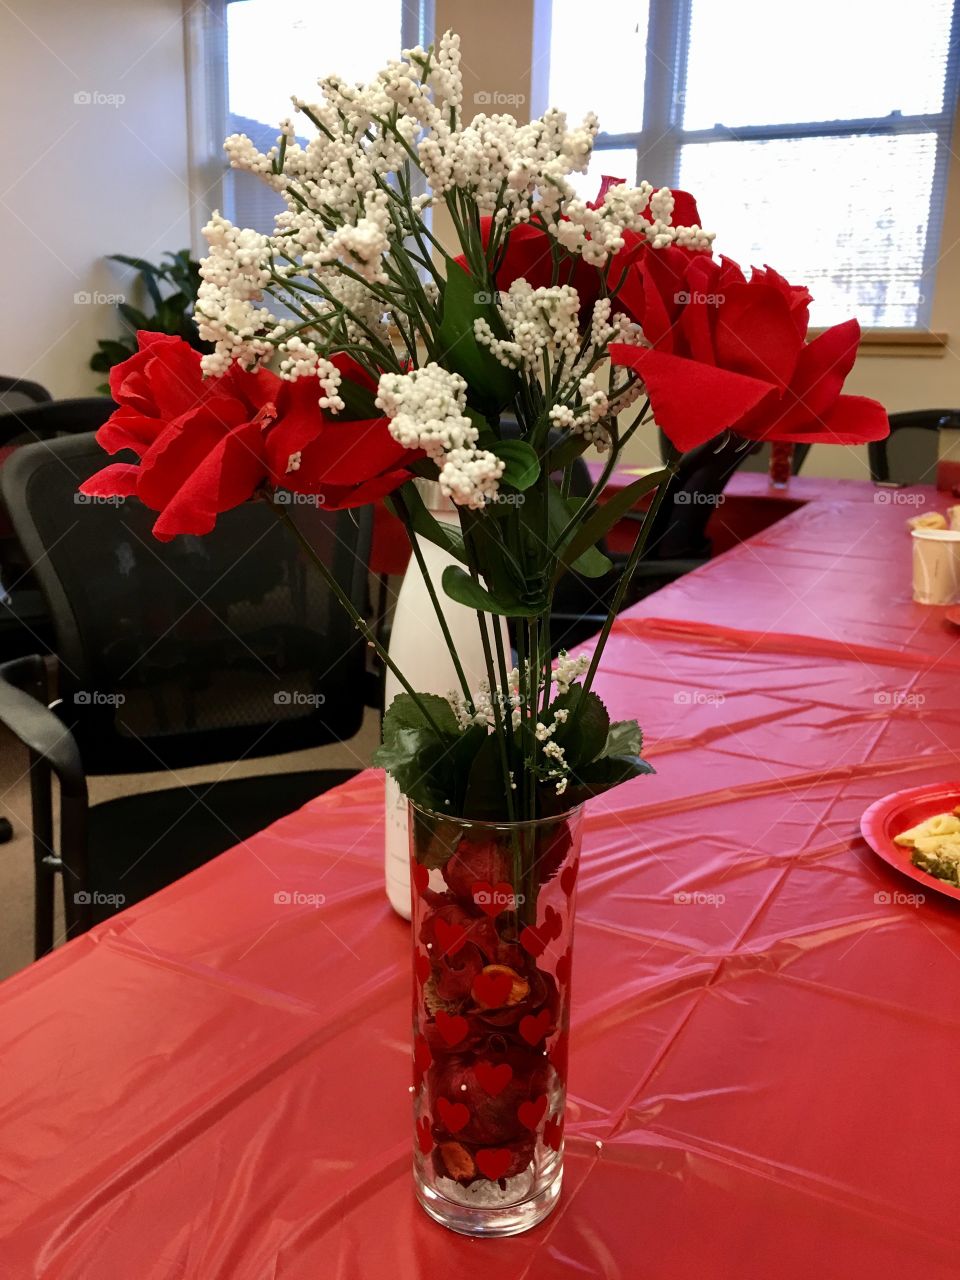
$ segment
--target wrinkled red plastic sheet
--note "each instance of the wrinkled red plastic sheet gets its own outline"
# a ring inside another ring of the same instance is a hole
[[[851,599],[846,555],[861,527],[850,503],[765,551],[808,606],[813,641],[764,629],[776,610],[758,579],[733,577],[729,559],[703,572],[723,580],[713,599],[720,619],[740,608],[746,626],[706,631],[624,617],[612,637],[599,688],[615,713],[640,715],[657,772],[593,803],[588,811],[578,911],[565,1192],[555,1216],[525,1238],[472,1242],[438,1228],[415,1206],[410,1185],[409,933],[382,896],[382,777],[368,772],[0,986],[0,1275],[18,1280],[252,1280],[657,1278],[687,1280],[956,1277],[959,1257],[960,1117],[954,1084],[960,1041],[960,919],[955,902],[926,894],[874,857],[857,835],[861,811],[889,790],[959,777],[956,642],[936,625],[940,610],[905,626],[896,614],[901,569],[890,562],[902,513],[888,511],[857,546],[860,568],[895,590],[883,611],[856,619],[871,649],[832,636],[829,610]],[[690,580],[672,589],[674,598],[697,598]]]

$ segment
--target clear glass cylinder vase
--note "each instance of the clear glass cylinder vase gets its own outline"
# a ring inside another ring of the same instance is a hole
[[[413,965],[414,1178],[417,1197],[429,1215],[452,1230],[475,1236],[505,1236],[525,1231],[546,1217],[557,1202],[561,1190],[573,931],[583,806],[561,815],[524,823],[477,822],[440,816],[410,804]]]

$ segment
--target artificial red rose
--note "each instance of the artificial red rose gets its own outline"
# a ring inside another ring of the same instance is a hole
[[[310,377],[282,382],[275,399],[276,420],[266,434],[265,445],[271,483],[301,493],[317,495],[325,508],[333,510],[366,505],[393,491],[412,477],[409,466],[423,454],[407,449],[391,436],[387,417],[348,422],[319,409],[317,379]],[[377,386],[351,361],[352,368],[374,392]],[[343,356],[332,359],[345,377],[349,368]]]
[[[656,421],[677,448],[684,452],[730,429],[751,440],[784,440],[807,443],[857,444],[884,438],[890,430],[884,408],[873,399],[839,394],[857,353],[860,330],[854,319],[830,328],[811,342],[806,341],[810,295],[806,288],[792,285],[771,268],[754,269],[748,281],[736,262],[671,247],[642,255],[620,299],[642,327],[650,349],[614,343],[609,350],[612,362],[641,373]]]
[[[343,421],[320,411],[318,379],[309,376],[289,383],[264,370],[251,372],[234,363],[223,377],[203,378],[200,354],[181,339],[141,331],[138,353],[111,371],[111,391],[119,406],[96,436],[108,453],[131,449],[141,461],[109,465],[80,486],[82,493],[99,496],[135,496],[160,514],[152,532],[163,541],[182,533],[205,534],[213,529],[217,515],[245,502],[266,482],[318,496],[330,510],[369,503],[405,482],[412,474],[404,467],[419,456],[393,441],[385,417],[358,422]],[[347,356],[333,357],[344,378],[372,390],[376,383]]]
[[[420,940],[431,955],[431,959],[456,959],[458,953],[469,944],[480,950],[484,957],[484,963],[490,963],[495,959],[500,940],[494,923],[481,913],[469,910],[455,901],[449,901],[425,915],[421,925]]]
[[[496,289],[506,291],[515,280],[523,278],[534,288],[549,287],[553,281],[555,239],[546,232],[529,224],[519,224],[510,231],[505,249],[501,242],[494,277]],[[624,231],[625,246],[602,270],[585,263],[579,255],[561,252],[557,284],[571,284],[577,289],[582,323],[588,323],[594,305],[601,295],[601,275],[605,274],[611,289],[646,247],[646,238],[638,232]],[[699,214],[694,198],[687,192],[672,191],[675,203],[672,219],[672,225],[699,225]],[[610,188],[624,183],[623,179],[604,175],[596,201],[587,203],[590,208],[598,208]],[[488,249],[493,223],[491,218],[482,218],[480,222],[483,247]],[[462,268],[468,269],[463,256],[455,259]],[[642,214],[648,222],[653,220],[648,209]]]

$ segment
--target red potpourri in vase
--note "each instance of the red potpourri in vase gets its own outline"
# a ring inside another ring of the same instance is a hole
[[[507,1235],[526,1230],[547,1215],[557,1202],[561,1186],[574,910],[581,838],[582,806],[564,814],[523,823],[497,823],[447,818],[410,804],[413,972],[414,1170],[417,1198],[430,1215],[450,1228],[472,1235]]]

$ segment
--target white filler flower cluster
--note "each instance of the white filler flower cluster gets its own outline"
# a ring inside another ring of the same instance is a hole
[[[441,491],[459,505],[480,509],[495,496],[505,464],[494,453],[474,447],[480,432],[465,414],[467,383],[459,374],[451,373],[434,363],[404,374],[381,375],[376,403],[390,419],[390,434],[406,448],[423,450],[438,466]]]
[[[648,184],[612,186],[595,208],[578,196],[570,175],[586,173],[599,123],[592,114],[573,127],[558,109],[523,125],[507,114],[480,115],[464,124],[459,36],[447,32],[435,49],[412,48],[390,63],[368,84],[351,84],[334,75],[320,81],[317,101],[293,98],[294,113],[314,128],[311,140],[290,120],[282,121],[276,146],[263,153],[245,135],[232,135],[225,143],[231,166],[254,173],[282,197],[284,204],[270,236],[238,227],[216,212],[204,230],[210,250],[203,262],[196,316],[201,336],[216,346],[203,360],[206,373],[222,374],[234,360],[249,368],[272,361],[285,379],[318,374],[323,408],[340,409],[339,376],[328,356],[345,350],[373,377],[442,363],[448,350],[439,339],[446,271],[425,212],[430,205],[445,205],[466,249],[478,211],[493,219],[487,260],[492,263],[513,229],[527,223],[547,233],[561,251],[601,270],[624,245],[624,232],[640,233],[655,250],[674,243],[693,249],[709,248],[712,236],[698,228],[672,226],[673,196]],[[544,356],[561,375],[553,421],[603,442],[600,393],[590,380],[598,351],[616,332],[609,311],[594,316],[589,349],[578,350],[578,301],[570,285],[540,290],[518,280],[502,304],[502,324],[478,321],[474,336],[504,364],[540,379]],[[447,418],[432,416],[412,427],[409,420],[422,409],[419,393],[406,401],[404,436],[433,442],[434,423],[442,423],[443,486],[456,501],[475,506],[496,490],[497,462],[475,447],[468,429],[458,442]]]

